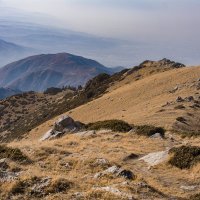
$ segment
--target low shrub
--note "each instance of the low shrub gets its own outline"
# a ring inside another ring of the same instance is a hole
[[[62,90],[61,88],[49,87],[51,88],[47,88],[44,92],[44,94],[55,95],[63,91]]]
[[[22,163],[26,164],[24,163],[29,163],[30,161],[28,157],[24,154],[22,153],[20,149],[16,148],[12,148],[2,145],[0,145],[0,159],[4,158],[8,158],[14,161],[18,162],[22,164]]]
[[[171,149],[170,152],[171,153],[173,154],[172,158],[169,161],[169,163],[173,166],[177,167],[181,169],[188,169],[195,165],[196,163],[200,162],[200,147],[194,146],[183,146],[179,147],[176,147]]]
[[[71,188],[72,184],[72,183],[67,180],[62,178],[51,181],[51,179],[39,177],[33,176],[35,177],[28,178],[23,180],[19,180],[16,182],[15,183],[10,190],[10,194],[13,195],[17,195],[21,194],[31,197],[37,197],[37,199],[48,195],[51,194],[63,192]]]
[[[132,128],[132,126],[128,124],[128,123],[121,120],[107,120],[103,121],[99,121],[94,123],[90,123],[86,125],[86,128],[90,130],[94,130],[107,129],[111,130],[115,132],[127,132],[131,130]]]
[[[200,193],[193,195],[188,199],[191,200],[200,200]]]
[[[71,188],[72,184],[72,183],[65,179],[61,178],[59,179],[58,179],[51,183],[50,187],[48,188],[47,193],[58,193],[63,192]]]
[[[156,133],[160,133],[162,137],[164,137],[165,129],[161,127],[157,127],[150,125],[142,125],[140,126],[136,126],[135,129],[136,134],[141,135],[147,136],[149,137],[155,134]]]
[[[185,132],[181,131],[173,131],[175,132],[181,136],[182,138],[189,137],[199,137],[200,135],[200,131],[189,131]]]

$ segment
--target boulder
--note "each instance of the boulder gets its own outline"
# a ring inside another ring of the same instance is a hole
[[[165,150],[167,151],[163,151],[150,153],[147,155],[139,159],[140,160],[142,160],[146,162],[146,164],[147,162],[149,166],[154,166],[159,164],[163,162],[168,159],[168,154],[169,150]]]
[[[55,123],[54,128],[55,131],[61,132],[72,131],[72,132],[80,130],[80,129],[82,126],[83,125],[79,122],[74,121],[71,117],[67,116],[62,116],[62,117],[58,119]]]
[[[63,116],[57,120],[54,125],[53,129],[50,130],[46,132],[40,140],[41,141],[52,139],[54,139],[60,137],[66,133],[71,133],[79,131],[82,127],[83,129],[83,124],[77,121],[74,121],[71,117],[67,116]]]

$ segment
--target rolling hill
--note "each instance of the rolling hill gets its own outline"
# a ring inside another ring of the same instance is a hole
[[[7,65],[0,69],[0,87],[8,87],[25,91],[31,91],[29,90],[38,91],[42,91],[50,87],[60,87],[68,85],[74,86],[83,85],[91,78],[101,73],[113,73],[111,68],[108,68],[97,62],[93,60],[78,56],[66,53],[61,53],[57,54],[45,54],[33,56],[23,59]]]

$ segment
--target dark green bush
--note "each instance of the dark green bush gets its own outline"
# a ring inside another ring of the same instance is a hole
[[[86,125],[86,128],[90,130],[96,130],[105,129],[109,129],[116,132],[127,132],[131,130],[132,128],[129,124],[121,120],[107,120],[103,121],[99,121],[94,123],[90,123]]]
[[[44,94],[56,95],[57,94],[63,91],[62,90],[61,88],[49,87],[51,88],[47,88],[44,92]]]
[[[173,148],[169,151],[173,154],[173,156],[169,161],[170,164],[181,169],[188,169],[197,163],[200,162],[200,147],[194,146],[180,146],[182,147]]]
[[[71,188],[72,184],[72,183],[65,179],[61,178],[56,180],[50,185],[50,186],[47,191],[49,193],[58,193],[66,191],[66,190]]]
[[[164,137],[165,129],[161,127],[157,127],[150,125],[140,125],[142,126],[137,126],[136,129],[136,133],[139,135],[144,135],[149,137],[155,134],[156,133],[160,133],[162,137]]]
[[[22,153],[20,149],[16,148],[12,148],[4,146],[5,145],[0,145],[0,159],[4,158],[8,158],[14,161],[21,163],[29,163],[30,161],[28,157]]]

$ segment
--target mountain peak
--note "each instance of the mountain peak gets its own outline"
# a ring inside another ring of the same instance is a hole
[[[12,63],[0,69],[0,87],[9,87],[26,91],[32,90],[37,91],[42,91],[50,87],[60,87],[68,85],[74,86],[83,85],[90,79],[97,75],[101,73],[112,73],[110,68],[108,68],[94,60],[71,54],[67,53],[59,53],[57,54],[45,54],[35,55]]]

